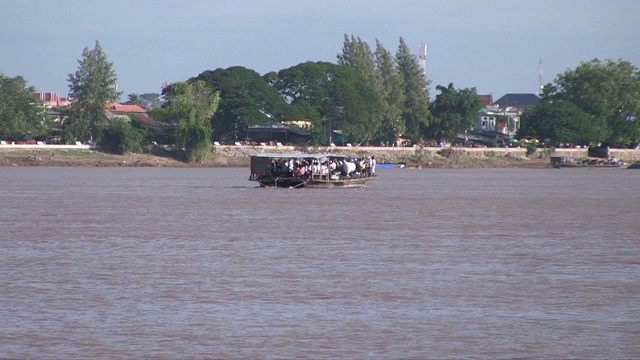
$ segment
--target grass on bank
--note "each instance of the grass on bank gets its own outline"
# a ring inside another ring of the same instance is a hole
[[[60,156],[77,157],[91,157],[104,156],[104,152],[94,150],[78,149],[57,149],[50,152],[48,151],[43,151],[33,150],[34,153],[39,154],[37,153],[48,155],[56,156],[56,155]]]

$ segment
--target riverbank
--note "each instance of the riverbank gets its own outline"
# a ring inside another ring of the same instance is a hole
[[[98,167],[238,167],[249,166],[249,158],[210,155],[203,163],[186,163],[179,159],[179,153],[172,151],[157,149],[149,153],[132,153],[121,155],[96,150],[84,149],[0,149],[0,166],[45,166]]]
[[[157,147],[146,153],[131,153],[123,155],[112,154],[104,151],[87,149],[56,148],[54,145],[28,148],[10,147],[0,147],[0,166],[63,166],[86,167],[248,167],[250,163],[250,155],[261,153],[286,153],[297,152],[301,154],[313,152],[360,156],[362,157],[375,156],[379,163],[386,162],[402,162],[413,168],[497,168],[512,167],[545,168],[549,163],[548,157],[539,155],[525,158],[523,151],[514,151],[507,153],[500,153],[491,148],[481,152],[475,151],[471,152],[454,149],[429,149],[365,147],[299,148],[285,146],[268,148],[257,146],[217,146],[215,152],[200,163],[186,163],[180,159],[180,153],[169,148]]]
[[[152,148],[146,153],[132,153],[121,155],[90,149],[86,146],[30,145],[1,145],[0,150],[0,166],[29,166],[126,167],[249,167],[251,155],[263,153],[322,153],[364,157],[375,156],[379,163],[404,163],[411,168],[506,168],[511,167],[534,168],[545,168],[550,166],[549,156],[566,156],[576,159],[587,158],[587,149],[581,148],[556,149],[552,151],[545,149],[539,149],[533,154],[527,157],[525,148],[440,148],[434,147],[424,148],[402,147],[305,147],[283,146],[238,146],[230,145],[214,146],[212,154],[200,163],[185,163],[181,158],[181,153],[174,148],[157,146]],[[633,163],[640,160],[640,149],[611,149],[610,154],[627,163]]]

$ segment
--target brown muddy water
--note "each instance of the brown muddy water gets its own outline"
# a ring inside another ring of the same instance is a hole
[[[247,168],[91,168],[3,167],[0,176],[0,358],[266,358],[556,358],[640,358],[640,172],[631,170],[532,169],[380,169],[378,178],[363,189],[262,189],[249,182]]]

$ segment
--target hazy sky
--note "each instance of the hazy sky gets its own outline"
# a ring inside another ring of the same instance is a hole
[[[476,87],[479,94],[492,94],[495,100],[507,93],[536,93],[539,80],[539,59],[543,61],[543,83],[552,82],[558,74],[594,58],[627,60],[640,68],[640,1],[636,0],[255,0],[113,0],[109,1],[63,0],[0,0],[0,71],[8,76],[22,76],[39,91],[68,93],[68,74],[75,72],[84,47],[93,48],[97,39],[117,72],[119,88],[124,94],[158,92],[162,82],[183,81],[204,71],[243,65],[262,74],[287,68],[306,61],[336,61],[336,56],[342,49],[344,34],[357,36],[374,47],[376,38],[395,55],[400,37],[404,38],[414,54],[418,55],[420,43],[428,44],[427,75],[431,81],[431,96],[436,96],[435,86],[453,83],[456,88]]]

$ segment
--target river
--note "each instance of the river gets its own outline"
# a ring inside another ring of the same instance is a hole
[[[263,358],[561,358],[640,358],[640,171],[605,169],[380,169],[378,178],[362,189],[260,189],[248,180],[248,168],[110,168],[0,167],[0,358],[79,358]]]

